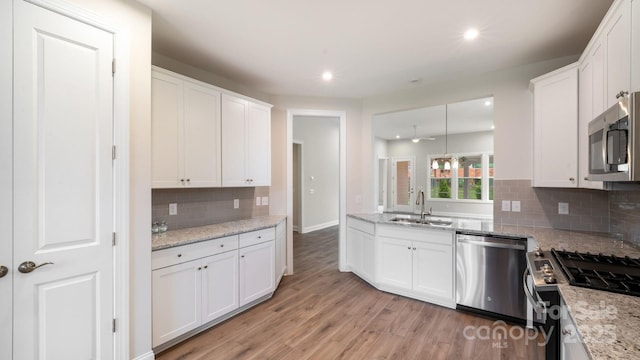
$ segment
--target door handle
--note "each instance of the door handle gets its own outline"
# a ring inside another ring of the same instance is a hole
[[[7,275],[8,273],[8,268],[5,266],[0,266],[0,278],[1,278]]]
[[[36,266],[35,262],[30,261],[26,261],[22,263],[18,266],[18,271],[22,273],[29,273],[40,267],[54,263],[50,262],[46,262]]]

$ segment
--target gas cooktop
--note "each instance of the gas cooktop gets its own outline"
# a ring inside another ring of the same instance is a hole
[[[628,257],[618,257],[614,255],[609,255],[573,252],[562,250],[550,249],[559,264],[571,285],[607,291],[640,297],[640,259],[636,259]]]

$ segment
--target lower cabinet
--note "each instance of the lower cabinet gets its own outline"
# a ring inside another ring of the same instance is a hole
[[[275,281],[276,287],[279,283],[285,272],[286,266],[286,220],[276,226],[275,251],[275,270]]]
[[[267,242],[239,249],[240,257],[240,264],[239,268],[240,282],[240,306],[243,306],[259,298],[272,292],[274,288],[275,280],[274,272],[275,268],[274,257],[275,251],[274,241],[272,240]]]
[[[203,328],[227,317],[265,296],[274,292],[276,280],[275,239],[275,227],[265,229],[152,252],[152,287],[153,299],[152,303],[153,331],[152,339],[153,347],[157,350],[159,346],[166,347],[173,344],[167,342],[201,327]]]
[[[454,262],[453,233],[449,231],[380,225],[376,230],[379,252],[377,260],[378,268],[378,282],[381,289],[448,307],[455,308],[454,279]]]
[[[561,360],[578,360],[589,359],[589,356],[579,335],[577,332],[577,328],[569,314],[566,304],[561,300],[561,307],[560,330],[561,334],[560,347]]]
[[[374,224],[350,218],[347,219],[347,264],[351,271],[355,273],[367,281],[373,282],[375,278],[375,226]]]

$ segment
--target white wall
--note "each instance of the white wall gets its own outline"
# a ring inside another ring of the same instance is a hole
[[[363,100],[361,141],[363,151],[362,156],[366,161],[362,170],[363,178],[361,185],[364,196],[363,208],[367,211],[374,211],[375,193],[373,182],[369,180],[374,175],[372,141],[373,143],[371,120],[373,115],[392,111],[438,105],[489,96],[494,96],[494,113],[495,135],[494,149],[496,168],[496,179],[530,179],[532,172],[531,166],[532,152],[532,98],[528,88],[529,80],[577,60],[577,55],[507,69],[470,78],[459,79],[439,84],[435,84],[394,93],[372,97]]]
[[[313,231],[339,223],[339,118],[335,117],[293,116],[293,140],[302,142],[302,182],[303,186],[302,199],[302,232]]]
[[[151,196],[150,116],[151,39],[151,11],[146,6],[131,0],[66,0],[82,8],[95,13],[113,26],[129,34],[130,48],[129,70],[130,114],[130,251],[130,354],[132,358],[148,354],[151,350],[151,234],[149,230],[151,219]]]

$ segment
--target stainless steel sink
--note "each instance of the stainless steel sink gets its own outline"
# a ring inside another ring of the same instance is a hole
[[[405,216],[398,216],[389,220],[397,223],[416,224],[420,224],[438,226],[451,226],[453,222],[449,219],[437,218],[428,217],[421,220],[419,216],[403,215]]]

